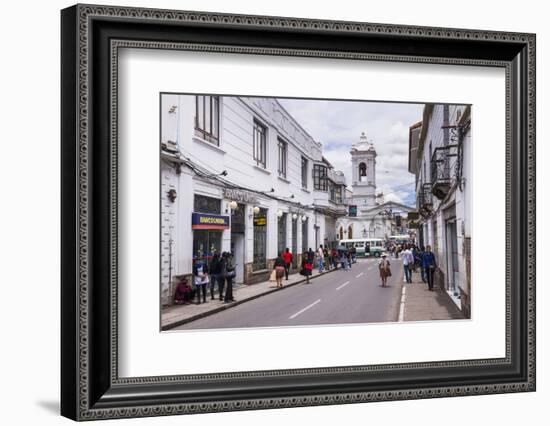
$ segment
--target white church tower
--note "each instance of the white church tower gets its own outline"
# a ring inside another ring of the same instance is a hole
[[[353,187],[352,203],[356,205],[359,211],[362,208],[376,206],[376,176],[375,169],[377,153],[372,142],[369,142],[364,132],[363,132],[358,143],[353,144],[350,152],[352,159],[352,189]]]

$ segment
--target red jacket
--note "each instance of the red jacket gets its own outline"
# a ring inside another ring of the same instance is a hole
[[[293,256],[291,252],[286,252],[286,251],[282,253],[282,256],[286,265],[290,264],[292,262],[292,258]]]

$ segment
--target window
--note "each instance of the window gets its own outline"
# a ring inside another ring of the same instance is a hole
[[[213,255],[216,253],[221,254],[222,238],[222,231],[216,230],[201,230],[195,229],[193,232],[193,261],[196,262],[198,261],[209,264]]]
[[[266,168],[266,135],[267,131],[266,127],[262,125],[254,119],[253,136],[253,156],[257,166],[261,166],[262,168]]]
[[[343,203],[343,195],[342,197],[344,187],[341,185],[337,185],[335,191],[336,192],[335,199],[336,203]]]
[[[307,189],[308,183],[308,160],[304,157],[302,155],[301,160],[301,168],[302,184],[302,188],[303,188]]]
[[[335,202],[336,200],[336,185],[331,181],[328,182],[328,183],[330,198],[331,201]]]
[[[314,189],[317,190],[327,191],[328,182],[327,181],[327,167],[322,165],[315,164],[313,169],[313,173]]]
[[[222,231],[218,230],[203,230],[195,229],[193,232],[193,261],[199,261],[209,263],[214,253],[221,253]],[[201,195],[194,195],[194,211],[197,212],[213,214],[220,214],[221,208],[221,200],[214,198]]]
[[[359,165],[359,181],[362,182],[367,180],[367,174],[366,172],[367,168],[365,163],[363,162],[362,161]]]
[[[286,178],[287,176],[287,143],[283,140],[280,138],[278,138],[278,173],[280,177]]]
[[[221,200],[214,198],[209,197],[200,195],[195,195],[194,200],[194,211],[197,212],[215,214],[220,214],[221,210]]]
[[[203,139],[216,145],[219,145],[219,96],[196,96],[195,127],[195,134]]]

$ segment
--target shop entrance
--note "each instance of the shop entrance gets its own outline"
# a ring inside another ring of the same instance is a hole
[[[236,272],[235,283],[240,284],[245,282],[244,266],[245,264],[245,214],[246,206],[239,203],[236,209],[232,211],[231,224],[231,251],[236,268]]]
[[[245,241],[245,237],[244,233],[232,233],[231,238],[231,250],[236,267],[236,272],[235,283],[240,284],[244,284],[244,277]]]

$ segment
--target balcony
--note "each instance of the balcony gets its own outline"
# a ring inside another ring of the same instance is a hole
[[[420,187],[418,194],[418,209],[420,213],[425,214],[429,214],[433,209],[433,205],[432,184],[430,183],[423,183]]]
[[[458,145],[449,145],[447,146],[439,147],[434,150],[431,160],[431,191],[434,196],[441,200],[447,195],[450,190],[453,183],[458,155]]]

